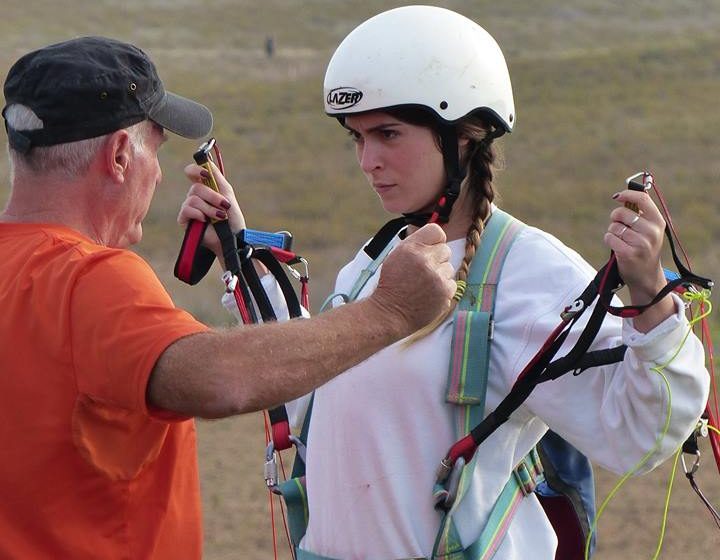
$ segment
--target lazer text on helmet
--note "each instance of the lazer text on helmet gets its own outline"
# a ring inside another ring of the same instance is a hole
[[[363,93],[355,88],[345,87],[339,87],[341,88],[336,88],[330,91],[327,96],[327,101],[328,105],[335,109],[345,109],[355,105],[363,98]]]

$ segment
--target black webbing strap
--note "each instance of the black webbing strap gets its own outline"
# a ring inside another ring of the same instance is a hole
[[[588,352],[608,312],[621,311],[628,309],[639,310],[638,314],[654,304],[680,284],[697,284],[703,287],[712,287],[712,281],[698,276],[692,273],[680,263],[675,254],[673,245],[671,249],[681,275],[678,279],[669,282],[649,304],[638,306],[614,307],[608,305],[615,290],[623,285],[615,259],[611,258],[605,266],[599,270],[594,278],[573,305],[576,309],[565,328],[547,348],[539,355],[531,368],[518,380],[509,393],[501,402],[483,421],[469,432],[475,444],[479,445],[503,423],[509,418],[510,414],[524,402],[539,383],[555,379],[571,371],[576,375],[589,368],[618,362],[624,358],[627,347],[623,345],[616,347],[592,352]],[[586,326],[573,347],[566,355],[556,361],[551,361],[564,342],[572,327],[596,297],[598,301]]]
[[[275,278],[282,292],[287,304],[289,316],[295,318],[302,316],[302,309],[296,293],[286,273],[281,264],[275,257],[270,249],[266,247],[255,247],[252,252],[251,257],[264,264],[269,271]]]
[[[455,125],[443,123],[439,128],[439,134],[441,141],[443,158],[446,175],[447,184],[440,199],[438,200],[430,220],[439,223],[447,223],[453,206],[460,193],[461,184],[466,174],[466,169],[460,167],[460,159],[458,147],[458,137]]]
[[[397,234],[401,229],[407,225],[407,221],[403,216],[389,221],[381,227],[381,228],[369,242],[364,246],[363,251],[374,261]]]
[[[242,276],[245,280],[261,315],[263,322],[270,322],[276,320],[276,316],[271,303],[263,287],[258,274],[252,261],[254,251],[248,244],[240,249],[241,259],[241,270]]]

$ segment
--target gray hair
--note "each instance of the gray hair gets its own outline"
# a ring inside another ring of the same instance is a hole
[[[67,179],[75,179],[87,171],[92,160],[103,145],[109,134],[98,137],[49,146],[34,147],[27,154],[22,154],[13,149],[8,145],[7,149],[10,166],[10,182],[13,183],[16,172],[25,173],[33,175],[47,175],[51,174],[60,175]],[[4,116],[8,126],[16,130],[32,130],[44,128],[43,121],[27,106],[19,104],[12,104],[5,109]],[[148,131],[147,120],[127,128],[132,149],[136,151],[142,148]]]

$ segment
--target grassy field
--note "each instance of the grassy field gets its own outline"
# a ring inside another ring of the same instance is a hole
[[[720,0],[615,0],[459,1],[435,2],[479,20],[503,45],[513,78],[518,118],[515,132],[502,141],[506,164],[497,181],[503,207],[522,219],[558,235],[599,267],[608,256],[602,241],[613,193],[622,188],[624,178],[642,169],[652,170],[669,203],[675,225],[698,273],[715,278],[720,276],[719,238],[720,126]],[[134,42],[152,54],[169,89],[201,100],[212,108],[228,175],[235,186],[251,227],[292,230],[297,250],[310,259],[315,309],[329,291],[336,271],[386,218],[356,167],[352,146],[335,122],[322,114],[322,75],[335,45],[358,23],[376,12],[408,2],[329,0],[209,0],[82,1],[78,0],[4,0],[0,32],[0,73],[4,75],[14,60],[30,49],[78,35],[103,34]],[[263,442],[261,416],[199,423],[207,560],[273,557],[266,498],[262,480]],[[182,234],[174,219],[188,186],[181,172],[196,144],[175,138],[163,150],[164,181],[147,219],[144,240],[136,250],[149,260],[178,304],[214,326],[229,323],[218,304],[220,284],[213,273],[197,287],[185,287],[172,277],[172,268]],[[600,520],[598,559],[652,558],[658,533],[669,464],[650,475],[630,481]],[[720,547],[720,534],[680,473],[673,496],[663,558],[715,558]],[[698,481],[712,502],[720,504],[720,480],[706,447]],[[606,496],[617,479],[600,471],[598,496]],[[7,198],[6,163],[1,161],[0,204]],[[270,35],[277,47],[273,58],[265,56],[264,41]]]

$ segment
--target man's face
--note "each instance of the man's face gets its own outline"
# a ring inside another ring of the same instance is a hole
[[[133,152],[127,175],[127,183],[125,192],[124,209],[122,213],[124,233],[118,246],[125,247],[138,243],[142,237],[142,221],[145,217],[149,209],[155,189],[162,179],[162,173],[157,155],[160,147],[167,139],[162,128],[154,123],[148,121],[145,132],[145,139],[142,146],[138,146]]]

